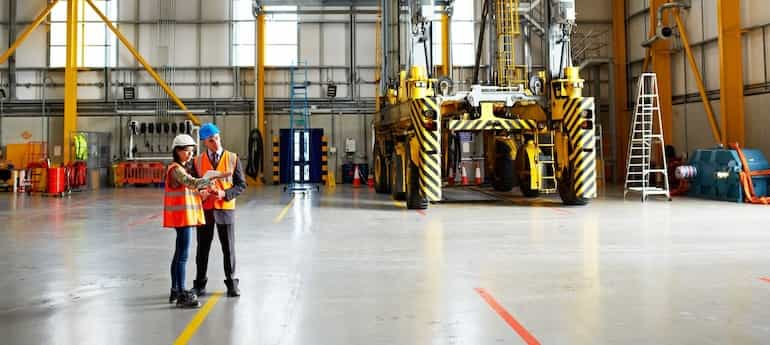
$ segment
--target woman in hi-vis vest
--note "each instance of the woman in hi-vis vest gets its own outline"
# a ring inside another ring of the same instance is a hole
[[[171,266],[172,287],[168,303],[176,303],[177,307],[190,308],[197,308],[201,306],[195,294],[185,289],[186,265],[189,254],[189,249],[191,234],[194,228],[205,223],[204,215],[200,197],[197,191],[211,186],[215,179],[228,177],[230,174],[224,174],[211,178],[194,178],[189,174],[190,162],[195,153],[196,144],[193,138],[186,134],[182,134],[175,137],[173,141],[173,162],[168,166],[165,181],[164,209],[163,214],[163,227],[176,229],[176,244]]]

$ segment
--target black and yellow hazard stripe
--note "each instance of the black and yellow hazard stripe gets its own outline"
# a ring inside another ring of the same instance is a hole
[[[272,181],[274,185],[280,184],[280,161],[279,163],[280,155],[280,151],[279,140],[277,136],[273,136],[272,156],[273,170]]]
[[[571,166],[573,186],[576,196],[582,198],[595,198],[597,194],[596,181],[596,156],[594,130],[592,125],[589,129],[583,129],[583,125],[587,120],[595,124],[594,111],[594,102],[593,98],[574,98],[567,101],[565,105],[564,126],[566,132],[567,132],[571,148],[569,158]],[[583,110],[591,110],[590,114],[584,114]]]
[[[489,130],[533,130],[537,128],[537,123],[535,120],[515,119],[494,119],[490,120],[450,120],[448,123],[448,129],[456,131],[466,131]]]
[[[328,185],[327,179],[328,179],[328,136],[322,136],[321,143],[321,177],[323,185]]]
[[[420,187],[421,191],[428,201],[436,202],[441,200],[442,196],[441,188],[440,151],[439,133],[440,116],[439,107],[433,99],[426,98],[412,100],[410,103],[410,117],[418,141],[420,145],[420,162],[418,163],[420,179]],[[433,120],[436,125],[435,130],[430,130],[425,127],[425,120],[424,112],[431,109],[437,116]]]

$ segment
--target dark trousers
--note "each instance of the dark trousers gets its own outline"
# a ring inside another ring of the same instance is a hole
[[[186,269],[186,265],[189,254],[189,246],[191,238],[191,233],[194,227],[184,227],[180,228],[176,228],[176,244],[171,266],[172,290],[181,291],[185,289]]]
[[[210,223],[208,218],[205,225],[198,227],[197,235],[196,272],[196,280],[201,281],[207,278],[207,269],[210,250],[214,235],[214,229],[215,225],[212,218]],[[229,280],[235,278],[235,264],[236,266],[235,253],[234,224],[216,224],[216,228],[220,243],[222,248],[225,277]]]

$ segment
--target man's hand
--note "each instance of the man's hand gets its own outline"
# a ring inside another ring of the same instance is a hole
[[[224,200],[224,199],[226,195],[226,193],[222,190],[218,190],[217,193],[217,198],[220,200]]]
[[[210,193],[208,189],[203,189],[199,191],[199,192],[201,199],[205,200],[206,199],[209,197]]]

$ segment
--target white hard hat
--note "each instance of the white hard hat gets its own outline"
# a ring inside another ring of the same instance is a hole
[[[196,146],[196,142],[195,141],[190,135],[185,134],[181,134],[179,135],[178,135],[174,138],[172,146],[176,148],[177,147]]]

